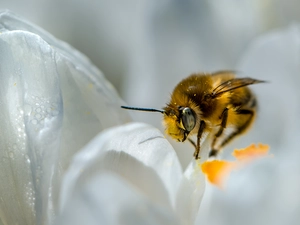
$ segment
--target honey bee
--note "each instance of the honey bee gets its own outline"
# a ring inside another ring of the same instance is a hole
[[[199,159],[200,143],[201,138],[205,132],[215,132],[211,142],[211,150],[208,156],[216,156],[221,149],[235,137],[245,132],[250,126],[254,120],[256,112],[257,102],[255,97],[247,86],[252,84],[263,83],[264,81],[248,78],[235,78],[235,73],[231,71],[220,71],[213,73],[201,73],[193,74],[180,82],[175,88],[171,95],[171,99],[162,110],[150,108],[141,108],[125,106],[120,106],[125,109],[155,112],[159,112],[163,114],[163,122],[165,126],[165,132],[173,138],[180,142],[187,140],[195,147],[194,158]],[[197,134],[197,139],[196,144],[190,137]]]

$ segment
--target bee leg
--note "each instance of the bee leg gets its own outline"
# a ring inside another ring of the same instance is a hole
[[[201,137],[206,125],[204,121],[202,120],[201,119],[200,124],[197,136],[197,142],[194,154],[194,156],[196,160],[199,159],[200,147],[200,141]],[[190,142],[195,144],[195,143],[190,141]]]
[[[215,144],[216,141],[218,137],[220,137],[223,132],[224,128],[226,128],[227,121],[228,117],[228,108],[225,108],[222,113],[220,117],[220,119],[222,119],[221,125],[217,133],[216,133],[212,143],[212,149],[209,153],[209,157],[212,157],[217,155],[219,151],[220,150],[218,150],[214,148]]]
[[[228,117],[228,108],[225,108],[222,113],[220,117],[220,119],[222,119],[221,125],[219,130],[216,134],[215,136],[218,137],[222,134],[224,128],[226,128],[227,121]]]
[[[249,125],[250,125],[254,115],[254,111],[247,109],[241,109],[237,111],[237,115],[238,114],[241,116],[248,116],[248,120],[247,118],[244,123],[243,123],[238,127],[237,127],[236,131],[235,131],[229,135],[226,139],[224,139],[220,146],[221,147],[225,146],[228,142],[229,142],[236,136],[240,134],[247,129]]]
[[[219,151],[220,150],[214,149],[212,149],[209,153],[209,157],[216,157]]]
[[[188,138],[188,141],[196,148],[197,147],[195,143],[192,139]]]

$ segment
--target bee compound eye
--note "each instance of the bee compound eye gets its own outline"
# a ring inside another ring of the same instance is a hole
[[[195,114],[191,108],[187,107],[182,110],[182,123],[185,129],[189,132],[195,127],[196,122],[196,118]]]

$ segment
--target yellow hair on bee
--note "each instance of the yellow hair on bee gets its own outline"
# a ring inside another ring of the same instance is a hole
[[[170,100],[162,110],[142,108],[128,107],[123,106],[123,108],[136,110],[149,111],[154,111],[163,113],[163,121],[165,128],[165,132],[174,139],[183,142],[187,139],[195,146],[194,158],[198,159],[200,148],[200,141],[201,137],[204,132],[215,132],[211,145],[212,149],[210,155],[215,155],[229,142],[237,136],[245,132],[254,120],[256,112],[256,98],[247,86],[253,84],[265,82],[250,78],[235,78],[235,74],[230,71],[221,71],[212,74],[204,73],[193,74],[181,81],[174,89]],[[197,143],[194,143],[189,137],[197,133]],[[230,134],[222,132],[227,128],[231,128]]]

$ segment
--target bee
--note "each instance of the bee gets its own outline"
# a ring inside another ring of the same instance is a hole
[[[165,126],[165,132],[173,138],[180,142],[188,141],[195,147],[194,158],[199,160],[200,146],[200,142],[201,138],[205,132],[215,132],[211,141],[211,150],[208,156],[216,156],[223,147],[233,139],[246,131],[253,122],[256,114],[257,100],[251,91],[247,86],[249,85],[266,82],[265,81],[248,78],[236,78],[234,72],[230,71],[220,71],[213,73],[199,73],[193,74],[181,81],[175,88],[171,95],[171,99],[162,110],[150,108],[143,108],[124,106],[120,106],[125,109],[155,112],[159,112],[163,114],[163,122]],[[192,134],[197,136],[196,143],[191,139]]]

